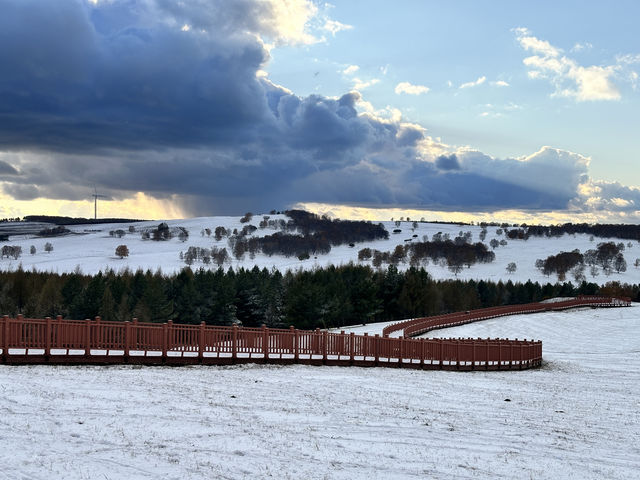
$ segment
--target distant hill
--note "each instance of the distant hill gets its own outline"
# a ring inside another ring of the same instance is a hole
[[[97,224],[128,223],[141,222],[146,220],[137,219],[115,218],[110,218],[90,219],[79,217],[53,216],[40,215],[32,215],[24,217],[24,222],[37,222],[48,223],[58,225],[74,225]]]

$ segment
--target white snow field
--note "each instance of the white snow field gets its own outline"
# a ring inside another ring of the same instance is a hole
[[[165,273],[175,273],[186,266],[179,256],[180,251],[186,251],[189,246],[226,248],[230,252],[227,238],[217,241],[211,236],[201,235],[202,230],[208,228],[213,231],[218,226],[241,230],[244,225],[258,225],[263,216],[255,215],[250,223],[240,223],[240,217],[207,217],[166,221],[170,227],[184,226],[191,234],[185,243],[176,238],[162,242],[141,239],[140,228],[157,226],[161,221],[118,224],[69,226],[75,235],[50,238],[36,238],[32,235],[15,235],[2,244],[21,245],[23,254],[18,260],[4,258],[0,260],[0,270],[15,270],[21,265],[26,270],[52,271],[60,273],[71,272],[78,268],[84,273],[92,274],[109,269],[119,271],[125,268],[157,271],[158,267]],[[456,278],[471,279],[526,281],[530,279],[541,283],[556,282],[556,276],[547,277],[535,268],[535,260],[565,251],[594,249],[599,242],[631,243],[618,239],[595,238],[592,242],[588,235],[565,235],[558,238],[544,238],[534,237],[528,240],[509,240],[507,245],[495,248],[496,259],[493,263],[476,265],[459,273]],[[358,250],[368,247],[382,251],[391,251],[406,240],[419,241],[427,234],[430,239],[437,233],[449,234],[452,239],[461,232],[472,232],[472,242],[478,242],[481,228],[477,226],[446,224],[422,223],[414,230],[411,222],[402,222],[399,228],[389,221],[383,223],[390,235],[388,240],[333,247],[329,254],[301,261],[294,257],[256,255],[253,260],[248,254],[241,261],[234,258],[223,267],[275,268],[281,271],[314,268],[320,266],[357,263]],[[640,284],[640,269],[633,266],[636,258],[640,258],[640,243],[632,242],[623,252],[628,266],[626,272],[607,275],[600,268],[595,278],[588,267],[584,273],[587,280],[599,284],[614,281]],[[447,267],[431,263],[425,267],[435,279],[455,278]],[[489,227],[484,243],[488,245],[493,238],[501,240],[506,237],[496,234],[497,227]],[[120,259],[115,254],[115,248],[122,244],[127,245],[130,253],[128,258]],[[263,236],[275,233],[271,228],[257,229],[253,235]],[[123,238],[111,237],[108,232],[120,229],[127,232]],[[506,266],[511,262],[516,262],[517,270],[512,274],[506,273]],[[55,247],[51,253],[45,253],[44,246],[47,241]],[[270,215],[271,219],[289,219],[283,215]],[[29,254],[31,244],[36,247],[36,255]],[[136,228],[136,233],[128,233],[130,224]],[[192,268],[202,268],[202,263],[195,263]],[[407,269],[409,264],[400,264],[399,269]],[[397,227],[403,231],[398,234],[392,233]],[[566,280],[576,282],[570,274]],[[360,263],[371,265],[370,261]]]
[[[496,478],[515,479],[636,479],[640,468],[640,306],[626,308],[570,311],[500,318],[436,332],[431,335],[534,338],[543,340],[545,367],[519,372],[468,372],[424,371],[382,368],[287,366],[184,367],[180,368],[0,366],[0,480],[9,479],[357,479]],[[383,328],[369,324],[371,333]]]

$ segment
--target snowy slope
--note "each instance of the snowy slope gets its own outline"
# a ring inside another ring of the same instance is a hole
[[[542,338],[546,363],[542,369],[519,372],[460,372],[296,366],[265,366],[158,368],[112,367],[0,367],[0,479],[158,479],[250,478],[317,479],[528,478],[543,479],[636,479],[640,463],[640,307],[618,309],[580,310],[496,319],[438,332],[444,335]]]
[[[167,221],[170,226],[181,226],[188,229],[191,237],[184,243],[177,238],[164,242],[143,241],[139,232],[141,228],[158,226],[158,221],[127,224],[90,225],[69,227],[76,235],[46,239],[23,235],[11,237],[5,244],[22,246],[23,254],[18,260],[6,259],[0,260],[0,269],[7,270],[16,269],[21,263],[23,268],[59,272],[70,272],[78,268],[85,273],[92,274],[109,269],[117,271],[124,269],[161,270],[166,273],[177,272],[186,265],[179,258],[180,251],[186,251],[189,246],[229,248],[226,237],[217,243],[213,237],[201,236],[200,232],[207,227],[213,230],[218,226],[241,230],[240,217],[201,217],[189,219]],[[462,271],[457,277],[464,279],[516,280],[525,281],[529,279],[543,283],[556,281],[556,277],[546,277],[535,268],[535,260],[564,251],[579,249],[583,252],[596,247],[597,243],[608,240],[597,238],[591,242],[588,235],[564,236],[557,239],[532,238],[527,241],[511,240],[507,245],[495,248],[496,260],[489,264],[478,264]],[[351,262],[357,263],[357,252],[366,246],[383,251],[390,251],[415,235],[419,241],[427,234],[430,240],[435,233],[449,234],[452,239],[461,232],[472,231],[472,242],[479,241],[480,227],[429,223],[419,223],[414,232],[411,222],[402,222],[399,235],[391,233],[389,239],[356,245],[353,249],[346,245],[332,248],[330,253],[303,261],[290,257],[257,255],[253,260],[248,254],[240,261],[234,258],[226,266],[251,268],[255,265],[261,268],[276,268],[282,271],[320,266],[345,264]],[[598,276],[592,277],[588,268],[585,273],[587,280],[602,284],[612,280],[630,283],[640,283],[640,269],[633,267],[634,260],[640,257],[640,244],[634,242],[631,248],[627,247],[624,253],[629,268],[626,273],[606,275],[600,271]],[[426,267],[432,277],[440,279],[454,278],[454,274],[443,266],[431,264]],[[110,237],[109,231],[119,229],[127,230],[130,224],[138,231],[122,238]],[[128,258],[120,259],[115,256],[115,247],[125,243],[131,252]],[[501,240],[504,236],[496,235],[497,227],[489,227],[485,244],[494,238]],[[514,274],[508,274],[505,269],[510,262],[516,262],[517,270]],[[254,235],[274,234],[275,229],[257,229]],[[50,253],[43,252],[46,241],[52,243],[54,251]],[[382,222],[390,233],[396,228],[394,222]],[[257,226],[263,216],[257,214],[250,223]],[[29,255],[30,245],[36,246],[37,254]],[[271,215],[271,219],[287,218],[282,215]],[[408,264],[400,264],[399,269],[407,268]],[[203,266],[197,262],[192,268]],[[567,280],[575,280],[568,275]],[[617,243],[622,240],[611,239]]]

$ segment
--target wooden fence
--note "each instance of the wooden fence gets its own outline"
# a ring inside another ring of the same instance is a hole
[[[0,319],[0,344],[3,364],[47,363],[52,364],[117,364],[122,363],[160,365],[261,363],[297,363],[335,365],[381,366],[431,369],[473,370],[477,369],[494,370],[526,369],[539,366],[542,361],[542,345],[540,341],[496,339],[419,339],[378,335],[334,333],[323,330],[308,331],[293,329],[254,328],[175,324],[170,321],[163,324],[133,322],[105,322],[98,317],[94,320],[65,320],[61,318],[29,319],[18,315],[16,319],[5,316]],[[422,331],[509,314],[530,312],[526,305],[486,309],[401,322],[387,328],[393,331],[403,329],[406,336],[417,335]],[[630,304],[625,300],[602,299],[592,303],[593,297],[583,297],[582,303],[564,304],[541,304],[550,309],[569,308],[580,306],[620,306]],[[436,321],[437,327],[426,323]]]
[[[558,311],[581,307],[615,307],[630,306],[631,300],[627,298],[582,295],[575,298],[553,302],[538,302],[526,304],[494,307],[427,317],[408,320],[389,325],[383,329],[383,335],[390,335],[401,330],[403,337],[414,337],[436,329],[451,327],[498,317],[518,314],[537,313],[548,311]]]

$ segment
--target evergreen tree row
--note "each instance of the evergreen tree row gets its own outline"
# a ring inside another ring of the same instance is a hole
[[[366,266],[348,265],[314,270],[283,273],[255,267],[250,270],[193,270],[186,268],[177,275],[167,276],[159,272],[144,271],[116,273],[109,271],[92,276],[78,272],[66,274],[24,271],[0,272],[0,313],[14,316],[19,313],[32,318],[60,315],[72,319],[92,318],[99,315],[106,320],[125,321],[135,317],[142,321],[163,322],[170,320],[183,323],[222,325],[239,323],[245,326],[295,327],[303,329],[325,328],[381,321],[396,320],[499,305],[526,303],[553,297],[597,293],[628,296],[640,301],[640,286],[610,283],[603,287],[585,282],[578,286],[568,283],[549,284],[450,280],[436,281],[422,268],[411,268],[402,273],[392,264],[385,270],[377,270]]]

